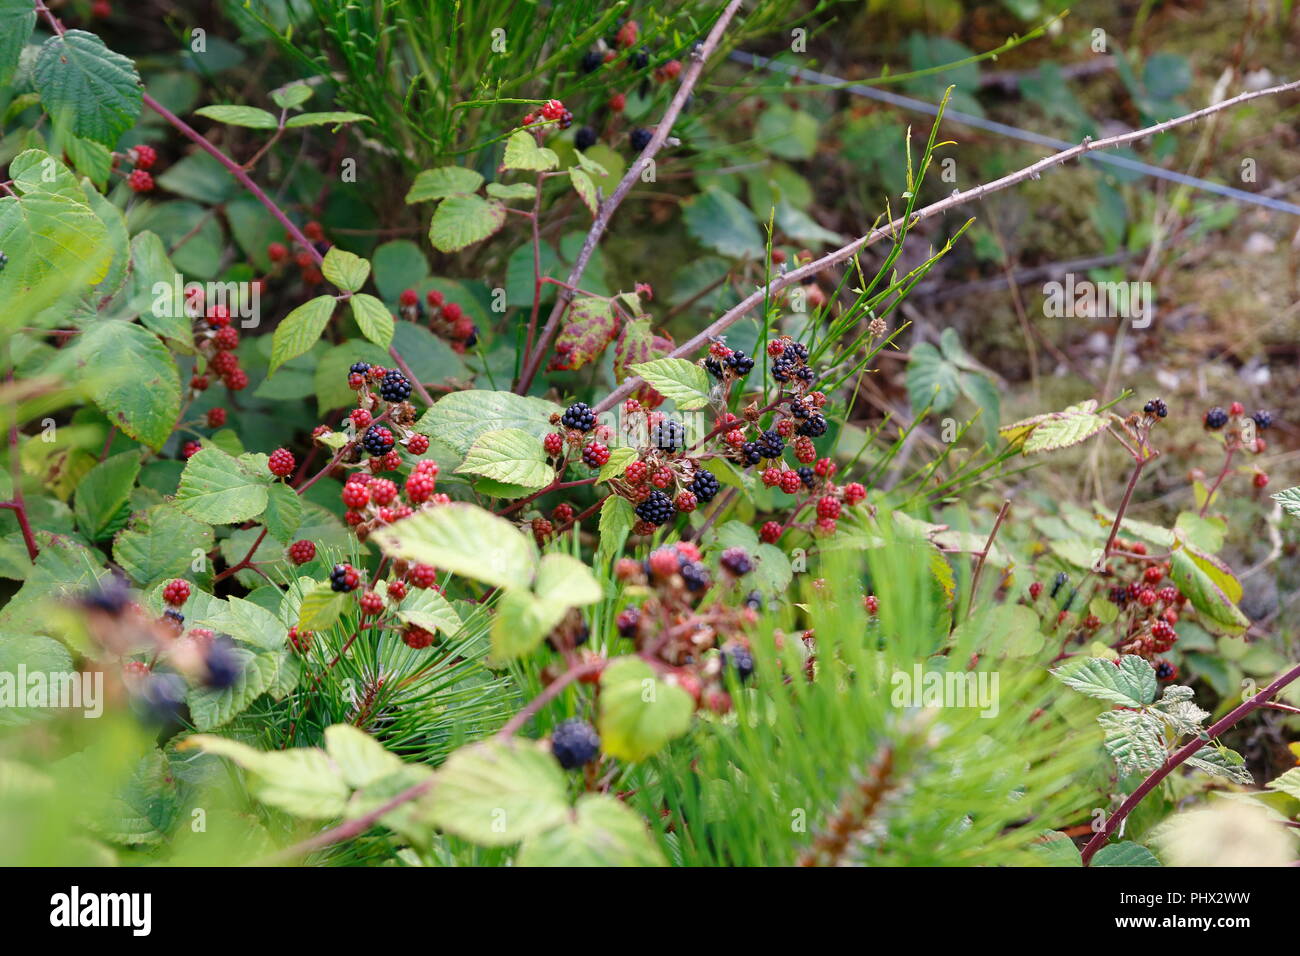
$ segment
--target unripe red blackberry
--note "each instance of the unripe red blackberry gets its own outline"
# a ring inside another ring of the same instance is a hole
[[[287,449],[281,448],[273,452],[268,459],[268,468],[270,472],[278,477],[287,477],[294,471],[295,465],[294,456]]]
[[[1238,401],[1233,401],[1230,406],[1229,412],[1232,416],[1237,417],[1244,415],[1245,409],[1243,404]]]
[[[435,480],[426,473],[414,472],[407,478],[404,488],[408,500],[415,504],[420,504],[429,499],[435,491]]]
[[[1269,483],[1269,476],[1263,472],[1256,472],[1253,476],[1253,484],[1256,489],[1264,489]]]
[[[299,653],[306,653],[310,648],[313,635],[311,631],[306,631],[300,632],[296,626],[288,629],[288,640],[291,646]]]
[[[698,499],[691,491],[683,490],[678,494],[674,500],[675,505],[678,510],[683,513],[689,513],[694,511],[698,505]]]
[[[837,522],[835,518],[829,517],[820,517],[816,523],[816,532],[821,535],[826,536],[834,534],[837,529]]]
[[[420,455],[425,453],[429,447],[429,438],[425,435],[416,433],[409,436],[407,440],[407,451],[414,455]]]
[[[851,506],[865,499],[867,493],[865,487],[857,481],[844,485],[843,492],[845,502]]]
[[[370,502],[370,492],[368,487],[360,482],[350,481],[345,484],[341,494],[342,501],[350,509],[358,510],[365,507]]]
[[[402,636],[403,642],[409,647],[416,650],[425,649],[433,644],[435,636],[432,632],[414,625],[408,625],[403,631]]]
[[[1143,577],[1146,582],[1150,584],[1155,584],[1161,581],[1163,577],[1163,569],[1158,565],[1147,566],[1143,573]]]
[[[369,491],[371,500],[381,506],[388,506],[397,498],[398,492],[396,484],[388,479],[376,479],[369,484]]]
[[[550,521],[543,517],[537,517],[532,520],[531,526],[534,537],[539,544],[544,544],[546,540],[550,537],[554,530]]]
[[[543,440],[544,451],[551,457],[557,457],[562,454],[564,446],[564,439],[562,435],[558,433],[548,433]]]
[[[1177,588],[1172,586],[1168,586],[1158,589],[1157,596],[1159,600],[1167,604],[1172,604],[1178,600],[1179,592]]]
[[[294,565],[302,565],[314,559],[316,552],[315,542],[303,539],[293,542],[288,549],[288,558]]]
[[[739,447],[745,443],[745,439],[744,432],[740,429],[734,429],[727,432],[724,437],[724,441],[728,444],[734,447]]]
[[[207,309],[205,316],[210,326],[214,329],[219,329],[230,326],[231,316],[229,308],[222,304],[214,304]],[[238,334],[236,330],[235,344],[238,345]],[[224,348],[219,343],[216,348]],[[214,337],[214,344],[217,338]]]
[[[165,602],[174,607],[178,607],[184,604],[190,595],[190,586],[187,580],[181,579],[173,579],[164,588],[162,595]]]
[[[874,595],[867,595],[864,599],[864,606],[868,613],[873,615],[879,612],[879,599]]]
[[[363,593],[359,601],[361,611],[363,615],[372,616],[380,614],[384,608],[384,599],[376,592],[369,590]]]
[[[816,460],[816,449],[811,439],[802,435],[797,437],[794,443],[795,454],[798,461],[803,464],[809,464]]]
[[[1039,581],[1033,581],[1028,588],[1031,599],[1036,600],[1043,590],[1043,584]]]
[[[783,532],[783,526],[778,521],[767,521],[761,527],[759,533],[760,540],[769,544],[777,542]]]
[[[211,428],[219,428],[225,425],[227,417],[226,409],[219,407],[215,407],[208,410],[207,415],[207,425]]]
[[[127,183],[130,189],[137,193],[151,192],[154,188],[154,181],[152,175],[144,169],[137,168],[131,172],[127,178]]]
[[[802,480],[796,471],[786,469],[781,471],[779,478],[779,483],[782,491],[792,495],[797,493],[802,487]]]
[[[201,450],[202,446],[198,441],[188,441],[183,445],[180,456],[184,459],[188,459]]]
[[[433,566],[425,564],[415,564],[408,570],[408,576],[413,586],[419,589],[433,588],[436,582],[437,570]]]
[[[357,408],[351,412],[350,419],[359,432],[369,427],[372,422],[372,416],[370,411],[361,408]]]
[[[215,348],[221,351],[233,351],[238,348],[240,338],[238,330],[232,326],[228,325],[217,329],[212,338],[212,343]]]
[[[839,500],[828,495],[823,497],[818,500],[816,508],[818,517],[825,519],[827,518],[832,519],[838,518],[841,512],[841,505]]]
[[[240,391],[246,388],[250,382],[247,373],[241,368],[235,368],[223,376],[223,384],[231,391]]]
[[[1139,589],[1137,596],[1137,600],[1144,606],[1149,607],[1155,604],[1157,600],[1156,590],[1146,587]]]
[[[141,144],[129,149],[128,154],[135,167],[139,169],[150,170],[154,165],[157,158],[156,150],[152,146],[145,144]]]
[[[610,459],[610,451],[608,447],[596,441],[592,441],[583,448],[582,455],[583,462],[591,469],[598,469],[604,466]]]
[[[553,509],[552,516],[555,521],[562,525],[567,524],[572,521],[575,514],[575,511],[572,505],[566,502],[562,502]]]
[[[814,466],[814,473],[820,477],[827,477],[833,474],[836,470],[837,466],[830,458],[820,458]]]
[[[289,253],[287,248],[284,244],[277,242],[273,242],[268,245],[266,250],[268,259],[273,263],[279,263],[285,261],[288,257]]]
[[[630,484],[635,485],[640,484],[646,480],[648,473],[648,467],[643,461],[637,460],[628,465],[624,473],[625,480]]]

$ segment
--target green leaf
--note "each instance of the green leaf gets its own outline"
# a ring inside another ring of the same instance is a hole
[[[334,311],[335,299],[329,295],[321,295],[297,307],[276,327],[273,338],[270,374],[286,362],[309,351],[324,331]]]
[[[503,162],[503,168],[538,172],[556,169],[559,165],[558,155],[551,149],[538,146],[533,133],[521,129],[510,136],[507,142]]]
[[[131,450],[109,458],[93,467],[76,487],[75,510],[79,529],[92,540],[97,540],[118,530],[124,523],[129,512],[128,501],[140,468],[140,455],[136,450]]]
[[[1088,696],[1121,706],[1142,707],[1155,701],[1157,683],[1154,669],[1146,660],[1134,655],[1123,655],[1118,664],[1103,658],[1074,659],[1052,670],[1051,674],[1068,686]]]
[[[0,0],[0,87],[9,87],[22,52],[34,28],[37,16],[34,5],[28,0]]]
[[[641,817],[627,805],[605,794],[586,794],[578,800],[574,813],[568,816],[557,826],[525,839],[515,863],[524,867],[658,867],[668,865]]]
[[[60,125],[67,125],[75,135],[102,143],[112,149],[121,134],[134,125],[142,106],[141,81],[131,60],[108,49],[97,35],[80,30],[68,30],[64,34],[51,37],[42,45],[35,63],[33,78],[44,109]]]
[[[1174,550],[1170,556],[1170,578],[1201,615],[1201,624],[1213,624],[1213,629],[1230,634],[1242,633],[1249,627],[1250,621],[1189,553],[1186,547]]]
[[[491,662],[497,667],[530,652],[559,624],[568,610],[562,601],[546,601],[526,589],[511,589],[505,591],[497,605],[491,632]]]
[[[348,724],[336,724],[327,728],[324,733],[326,752],[337,768],[343,780],[348,786],[358,789],[368,786],[403,768],[401,760],[366,733]]]
[[[590,569],[579,559],[561,552],[552,552],[543,556],[538,567],[533,588],[539,598],[553,604],[562,604],[566,607],[589,605],[600,601],[603,597],[603,589]]]
[[[392,342],[395,326],[392,314],[382,301],[371,295],[363,293],[351,295],[350,300],[353,315],[363,334],[370,340],[382,348],[387,348]]]
[[[178,507],[191,517],[210,524],[236,524],[258,517],[267,508],[270,473],[265,478],[251,473],[240,461],[215,448],[206,447],[187,459],[175,500]]]
[[[1102,713],[1097,718],[1103,729],[1105,747],[1114,759],[1121,774],[1147,774],[1162,766],[1166,758],[1161,721],[1151,713],[1132,710],[1115,710]]]
[[[728,258],[741,259],[761,259],[766,249],[753,213],[736,198],[716,187],[712,187],[684,203],[684,219],[688,232],[702,245]]]
[[[597,562],[612,556],[620,554],[627,537],[635,522],[635,514],[629,501],[619,495],[609,495],[601,507],[598,530]]]
[[[1244,758],[1238,753],[1222,745],[1210,745],[1203,748],[1186,760],[1187,765],[1215,776],[1221,776],[1241,785],[1254,786],[1253,774],[1244,766]]]
[[[936,347],[929,343],[921,343],[912,348],[906,376],[909,398],[914,409],[919,410],[928,407],[937,412],[945,411],[952,406],[960,392],[960,373],[956,366],[945,359]]]
[[[458,195],[447,198],[440,203],[432,219],[429,231],[429,238],[434,247],[442,252],[456,252],[489,237],[501,229],[506,219],[506,208],[499,200],[487,200],[475,195]]]
[[[173,502],[153,507],[132,521],[128,529],[117,535],[113,547],[113,559],[139,587],[148,589],[165,579],[186,573],[195,559],[195,552],[205,553],[213,547],[214,535],[211,525],[187,516]]]
[[[341,290],[355,293],[364,285],[369,275],[371,266],[368,260],[332,245],[324,256],[322,267],[322,275]]]
[[[282,109],[293,109],[300,106],[311,98],[314,92],[312,86],[306,82],[292,82],[276,90],[271,91],[270,95],[273,102]]]
[[[575,165],[569,169],[570,180],[579,197],[594,217],[598,214],[599,200],[595,186],[590,176],[584,171]]]
[[[601,691],[598,725],[604,752],[618,759],[638,761],[653,754],[669,741],[683,734],[689,729],[694,708],[692,697],[682,688],[659,681],[650,666],[639,658],[623,657],[610,662],[602,672],[600,680]]]
[[[285,124],[286,128],[299,128],[308,126],[327,125],[338,125],[357,122],[374,122],[372,118],[364,114],[342,111],[327,111],[323,112],[307,112],[290,117]]]
[[[192,346],[193,332],[191,320],[185,315],[183,294],[176,294],[174,280],[178,271],[170,259],[162,239],[153,231],[142,231],[131,239],[130,296],[131,310],[139,313],[142,324],[160,336],[184,346]]]
[[[436,774],[436,782],[428,801],[428,815],[432,823],[455,835],[482,845],[505,846],[545,831],[561,822],[569,812],[564,775],[555,759],[532,743],[490,740],[456,750]]]
[[[113,423],[129,436],[155,449],[160,449],[170,436],[180,413],[181,392],[178,369],[168,349],[153,333],[140,326],[121,321],[99,321],[81,334],[73,351],[91,396]]]
[[[755,144],[768,152],[786,159],[801,160],[811,159],[815,155],[817,147],[818,123],[812,115],[802,110],[797,110],[778,102],[769,107],[760,115],[755,131]]]
[[[1283,792],[1300,801],[1300,767],[1296,767],[1284,773],[1267,784],[1267,788]]]
[[[292,542],[295,534],[302,521],[304,511],[302,499],[291,487],[282,482],[275,482],[268,487],[268,503],[262,518],[269,533],[274,539],[284,544]]]
[[[400,619],[430,631],[435,631],[447,637],[453,637],[458,634],[463,624],[451,603],[440,593],[431,589],[414,590],[403,601],[397,612]]]
[[[1088,400],[1067,408],[1063,411],[1039,415],[1001,427],[998,432],[1014,447],[1020,446],[1024,454],[1055,450],[1079,444],[1106,428],[1108,419],[1096,413],[1096,400]]]
[[[346,598],[342,592],[337,592],[327,583],[323,583],[303,596],[297,621],[297,627],[302,631],[323,631],[332,626],[342,613]]]
[[[610,459],[600,470],[597,477],[598,482],[607,482],[624,474],[629,465],[638,458],[638,451],[634,448],[627,446],[619,446],[610,450]]]
[[[665,397],[674,401],[680,410],[689,410],[701,408],[707,405],[709,400],[710,385],[707,372],[700,366],[681,358],[663,358],[630,366],[630,371],[641,377]]]
[[[279,672],[280,656],[275,653],[236,644],[230,652],[238,669],[238,675],[231,686],[219,689],[202,687],[191,689],[188,695],[190,714],[196,728],[201,731],[211,730],[225,725],[249,707],[253,701],[271,688]]]
[[[256,107],[233,105],[209,105],[196,110],[196,115],[224,124],[257,129],[272,130],[279,128],[279,120],[271,113]]]
[[[520,429],[509,428],[484,432],[480,434],[466,454],[464,463],[456,469],[457,473],[477,474],[496,480],[534,489],[545,487],[555,479],[555,471],[549,463],[544,449],[534,434]]]
[[[536,188],[532,183],[524,182],[509,184],[493,182],[487,185],[486,192],[488,196],[506,201],[517,200],[533,200],[536,195]]]
[[[531,581],[537,565],[535,546],[510,522],[474,505],[453,503],[418,513],[392,525],[376,530],[371,537],[389,557],[430,564],[497,587],[512,588]]]
[[[1294,517],[1300,517],[1300,485],[1277,493],[1271,496],[1273,499],[1278,501],[1286,513]]]
[[[200,747],[206,752],[230,759],[254,776],[254,795],[263,802],[297,816],[312,819],[329,819],[342,816],[350,793],[335,764],[326,753],[318,748],[299,748],[264,753],[237,741],[221,737],[200,734],[187,739],[185,745]]]
[[[1160,863],[1153,853],[1145,847],[1133,841],[1126,841],[1106,846],[1097,852],[1090,862],[1092,867],[1160,867]]]
[[[425,170],[418,173],[405,198],[407,204],[439,199],[455,195],[475,193],[484,181],[482,176],[474,170],[457,166],[448,166]]]
[[[515,395],[507,391],[463,390],[446,394],[427,410],[416,425],[416,430],[445,444],[463,456],[482,432],[512,428],[521,429],[534,435],[539,441],[554,428],[549,423],[550,415],[562,413],[562,409],[553,403],[533,397]]]

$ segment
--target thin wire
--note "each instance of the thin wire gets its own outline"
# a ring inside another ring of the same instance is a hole
[[[729,56],[733,61],[753,67],[786,74],[814,84],[834,86],[852,94],[872,99],[903,109],[934,116],[939,115],[937,106],[925,101],[859,84],[854,84],[831,75],[798,67],[766,57],[741,51],[733,51]],[[1136,172],[1276,211],[1300,216],[1300,206],[1264,195],[1256,194],[1107,152],[1098,152],[1089,156],[1089,160]],[[949,108],[943,113],[945,119],[1056,151],[1072,148],[1078,144],[1033,132]]]

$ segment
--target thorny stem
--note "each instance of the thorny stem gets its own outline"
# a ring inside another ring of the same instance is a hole
[[[593,254],[615,211],[639,179],[666,141],[677,118],[684,106],[702,71],[704,65],[718,45],[727,27],[741,6],[741,0],[730,0],[705,40],[694,52],[682,78],[682,82],[655,130],[650,141],[637,159],[633,161],[612,194],[599,205],[597,214],[567,280],[568,287],[577,287]],[[528,355],[515,392],[526,395],[558,329],[559,322],[572,297],[572,293],[562,287],[534,350]]]
[[[554,491],[593,484],[598,480],[595,476],[587,478],[569,481],[560,481],[558,478],[549,485],[530,495],[515,502],[497,514],[504,516],[513,512],[544,495]]]
[[[1160,452],[1155,451],[1144,457],[1136,457],[1134,468],[1119,506],[1105,545],[1093,569],[1095,571],[1103,570],[1107,560],[1111,554],[1127,509],[1130,503],[1138,481],[1145,466],[1159,456]]]
[[[231,576],[239,571],[252,566],[252,559],[258,548],[267,535],[268,528],[264,526],[261,532],[244,557],[236,564],[229,567],[215,576],[213,580],[213,585]]]
[[[1190,113],[1141,129],[1098,140],[1087,138],[1076,146],[1063,150],[995,180],[953,194],[907,215],[901,216],[834,251],[774,278],[744,299],[699,333],[669,353],[669,357],[680,357],[692,354],[779,291],[810,278],[830,267],[850,259],[866,247],[886,238],[896,238],[901,230],[970,202],[979,201],[992,194],[1027,180],[1039,178],[1044,171],[1080,158],[1092,151],[1120,147],[1204,118],[1220,111],[1233,108],[1254,99],[1300,89],[1300,81],[1244,93]],[[630,377],[592,409],[598,414],[608,409],[644,384],[640,377]]]
[[[509,720],[497,733],[497,737],[503,739],[510,737],[522,728],[531,717],[575,680],[598,671],[603,667],[603,662],[589,662],[569,668],[564,674],[553,681]]]
[[[1003,502],[984,547],[982,551],[978,552],[972,579],[970,591],[972,600],[971,605],[973,610],[975,596],[978,594],[978,586],[985,563],[1001,527],[1010,509],[1011,503],[1009,499]]]
[[[1272,697],[1300,676],[1300,665],[1297,665],[1251,698],[1245,701],[1208,729],[1205,734],[1192,740],[1168,757],[1162,765],[1150,774],[1136,790],[1128,796],[1115,813],[1106,819],[1103,828],[1094,835],[1082,852],[1083,865],[1087,866],[1095,853],[1103,846],[1118,826],[1151,790],[1155,788],[1166,776],[1192,756],[1210,740],[1219,736],[1251,712],[1267,705]]]
[[[1199,511],[1199,516],[1204,517],[1218,489],[1228,473],[1236,450],[1236,445],[1230,445],[1227,450],[1223,466],[1207,494],[1206,498]]]

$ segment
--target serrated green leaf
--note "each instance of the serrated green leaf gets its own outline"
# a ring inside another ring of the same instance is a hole
[[[524,182],[509,184],[493,182],[487,184],[486,191],[488,196],[506,201],[517,200],[533,200],[536,195],[536,188],[532,183]]]
[[[445,444],[463,456],[482,432],[512,428],[521,429],[534,435],[539,441],[554,428],[549,423],[550,415],[562,413],[562,409],[553,403],[529,396],[517,396],[511,392],[471,389],[448,393],[430,407],[416,424],[416,430]]]
[[[78,526],[91,540],[97,540],[117,530],[125,523],[127,504],[140,468],[140,456],[137,451],[131,450],[109,458],[93,467],[77,485],[75,501],[75,510]]]
[[[331,246],[324,256],[321,270],[324,277],[340,289],[350,292],[356,292],[364,285],[369,275],[371,267],[369,261],[359,256],[341,249],[337,246]]]
[[[141,326],[119,321],[99,321],[80,335],[72,351],[91,396],[112,422],[129,436],[155,449],[160,449],[170,436],[179,416],[181,393],[179,372],[171,353],[154,334]]]
[[[34,29],[37,15],[34,5],[26,0],[0,0],[0,88],[9,86],[23,50]]]
[[[344,608],[345,598],[343,592],[337,592],[328,584],[321,584],[303,596],[300,606],[297,626],[300,631],[318,631],[327,630],[340,616]]]
[[[609,495],[601,508],[598,529],[597,563],[621,552],[628,535],[635,522],[635,516],[631,503],[619,495]]]
[[[483,183],[483,177],[474,170],[457,166],[448,166],[421,171],[415,178],[405,198],[407,204],[440,199],[459,194],[470,194],[476,192]]]
[[[367,338],[382,348],[387,348],[392,342],[395,326],[395,321],[391,313],[381,300],[368,294],[358,293],[349,298],[354,318],[362,332]]]
[[[599,200],[595,186],[590,176],[579,167],[575,166],[569,168],[570,180],[579,197],[594,217],[599,212]]]
[[[1278,790],[1300,801],[1300,766],[1289,770],[1273,780],[1266,785],[1268,789]]]
[[[286,128],[299,128],[308,126],[327,125],[338,125],[357,122],[373,122],[372,118],[364,114],[342,111],[326,111],[322,112],[306,112],[290,117],[285,124]]]
[[[301,498],[291,487],[281,482],[275,482],[268,487],[268,504],[262,517],[269,534],[276,540],[285,545],[291,542],[302,521],[304,510]]]
[[[237,741],[221,737],[200,734],[187,739],[186,746],[199,746],[205,751],[231,760],[254,775],[254,792],[259,800],[296,816],[312,819],[329,819],[342,816],[350,791],[332,760],[320,748],[298,748],[264,753]]]
[[[1052,670],[1051,674],[1068,686],[1088,696],[1121,706],[1142,707],[1153,702],[1156,695],[1157,683],[1154,668],[1145,660],[1135,655],[1123,655],[1117,664],[1102,658],[1074,659]]]
[[[1131,710],[1116,710],[1103,713],[1097,718],[1103,729],[1105,747],[1114,759],[1121,774],[1139,773],[1144,774],[1149,773],[1162,766],[1166,758],[1166,751],[1161,732],[1161,723],[1153,714]]]
[[[1238,634],[1250,627],[1250,621],[1189,553],[1185,547],[1173,551],[1170,556],[1170,578],[1201,615],[1201,623],[1212,625],[1213,629],[1230,634]]]
[[[681,410],[689,410],[701,408],[708,404],[710,388],[707,372],[700,366],[681,358],[663,358],[630,366],[630,371],[642,378],[665,397],[673,400]]]
[[[511,135],[507,142],[503,162],[503,168],[538,172],[556,169],[559,165],[558,155],[551,149],[538,146],[533,134],[527,131],[521,130]]]
[[[133,520],[129,527],[117,535],[113,547],[113,559],[140,588],[147,589],[166,579],[188,572],[198,552],[201,556],[213,548],[214,534],[210,524],[187,516],[173,502],[155,506]]]
[[[646,662],[634,657],[622,657],[610,662],[601,673],[598,728],[602,739],[602,750],[615,758],[632,761],[642,760],[658,751],[669,741],[683,734],[689,729],[694,708],[694,701],[683,688],[660,681]]]
[[[255,699],[271,688],[280,669],[279,656],[274,653],[236,644],[230,651],[239,673],[232,685],[221,689],[203,687],[192,689],[188,695],[189,710],[195,727],[201,731],[212,730],[225,725],[249,707]]]
[[[270,373],[288,361],[305,353],[316,344],[334,312],[335,298],[329,295],[321,295],[297,307],[276,327],[273,337]]]
[[[517,588],[532,581],[537,565],[537,555],[532,541],[521,533],[511,522],[474,505],[453,503],[418,513],[392,525],[376,530],[371,539],[390,557],[430,564],[463,576],[503,588]]]
[[[587,794],[579,799],[574,812],[557,825],[525,839],[515,865],[526,867],[658,867],[668,865],[642,818],[627,805],[605,794]]]
[[[701,244],[727,258],[740,259],[759,259],[764,255],[765,246],[753,213],[739,200],[717,187],[712,187],[686,202],[683,207],[683,216],[688,232]]]
[[[292,109],[300,106],[311,98],[314,92],[312,86],[306,82],[292,82],[276,90],[271,91],[270,95],[273,102],[282,109]]]
[[[175,499],[177,507],[193,518],[211,524],[235,524],[250,520],[262,514],[268,503],[268,480],[249,472],[238,460],[215,448],[206,446],[187,460]]]
[[[1253,786],[1255,782],[1252,774],[1244,765],[1244,757],[1229,748],[1210,744],[1204,747],[1186,760],[1187,765],[1215,776],[1220,776],[1242,785]]]
[[[1105,846],[1095,854],[1090,863],[1094,867],[1159,867],[1161,864],[1154,854],[1144,846],[1131,841],[1126,841]]]
[[[235,105],[211,105],[195,110],[196,115],[224,124],[256,129],[272,130],[279,128],[279,120],[272,113],[256,107]]]
[[[449,832],[478,844],[492,846],[509,845],[551,828],[564,819],[569,810],[566,794],[566,782],[557,761],[535,745],[518,741],[491,740],[456,750],[436,774],[436,782],[428,800],[427,813],[430,821]]]
[[[97,35],[81,30],[70,30],[50,38],[41,47],[34,66],[33,79],[44,109],[60,125],[65,125],[78,136],[114,147],[119,137],[136,122],[142,106],[141,80],[131,60],[108,49]]]
[[[521,429],[511,428],[482,432],[467,452],[464,462],[456,469],[457,473],[475,474],[527,488],[540,489],[555,480],[554,468],[548,463],[544,448],[534,435]]]
[[[430,225],[429,238],[434,247],[442,252],[456,252],[491,236],[501,229],[506,220],[506,208],[500,201],[484,199],[476,195],[456,195],[443,200],[435,212]]]
[[[610,459],[600,470],[597,477],[598,482],[607,482],[624,474],[630,464],[638,458],[637,450],[628,446],[619,446],[610,450]]]

